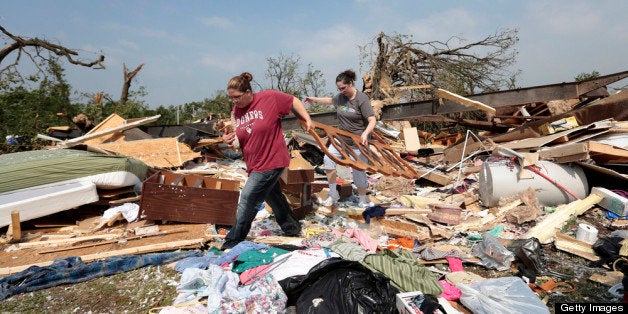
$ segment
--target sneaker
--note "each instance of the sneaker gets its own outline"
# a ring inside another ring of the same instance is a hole
[[[373,202],[369,202],[363,203],[365,202],[359,202],[358,205],[359,208],[363,208],[365,209],[371,207],[375,206]]]
[[[337,203],[339,199],[339,195],[330,193],[327,197],[322,203],[321,205],[326,206],[332,206]]]

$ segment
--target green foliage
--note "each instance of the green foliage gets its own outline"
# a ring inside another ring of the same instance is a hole
[[[47,128],[51,126],[58,125],[60,119],[56,114],[57,112],[72,113],[72,107],[69,100],[70,92],[70,85],[65,81],[63,69],[55,59],[49,60],[46,70],[52,75],[43,78],[40,82],[35,78],[35,82],[39,83],[37,87],[31,88],[27,86],[15,86],[2,89],[0,95],[0,120],[5,121],[2,126],[2,131],[5,135],[18,135],[25,139],[34,139],[38,133],[44,133]]]
[[[597,78],[601,75],[600,74],[599,72],[594,70],[590,73],[585,73],[583,72],[577,75],[574,79],[576,82],[580,82]]]

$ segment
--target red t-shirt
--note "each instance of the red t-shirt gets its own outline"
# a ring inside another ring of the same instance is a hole
[[[266,90],[254,94],[252,102],[248,107],[241,109],[234,106],[234,110],[236,132],[247,168],[247,173],[256,172],[262,172],[278,168],[283,168],[288,166],[290,161],[290,157],[283,134],[281,126],[281,118],[290,113],[294,96],[273,90]]]

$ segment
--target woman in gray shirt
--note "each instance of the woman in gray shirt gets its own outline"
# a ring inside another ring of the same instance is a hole
[[[305,102],[310,103],[314,102],[334,106],[336,110],[339,122],[338,128],[360,136],[362,145],[368,145],[368,141],[370,134],[374,129],[376,124],[376,119],[369,98],[365,93],[358,91],[354,84],[357,75],[351,70],[345,70],[336,77],[336,85],[340,93],[332,97],[306,97]],[[330,191],[328,198],[324,201],[323,205],[330,206],[335,203],[339,198],[336,182],[337,175],[336,170],[336,163],[326,155],[324,158],[324,163],[323,168],[326,173],[329,185]],[[367,176],[365,172],[352,169],[353,182],[357,186],[360,207],[368,207],[369,203],[366,199],[366,194],[368,186]],[[352,145],[354,151],[363,161],[368,162],[351,140],[346,142]],[[337,151],[333,145],[329,145],[329,152],[337,157],[341,158],[341,154]]]

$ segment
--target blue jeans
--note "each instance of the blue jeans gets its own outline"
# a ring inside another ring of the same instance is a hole
[[[237,211],[236,221],[234,226],[230,230],[226,236],[223,248],[231,248],[241,241],[245,240],[251,228],[252,223],[256,215],[261,204],[266,201],[273,211],[276,220],[284,233],[290,236],[297,235],[301,230],[300,224],[293,214],[292,210],[283,193],[279,181],[280,176],[285,168],[279,168],[263,172],[254,172],[250,173],[244,187],[241,191]]]

